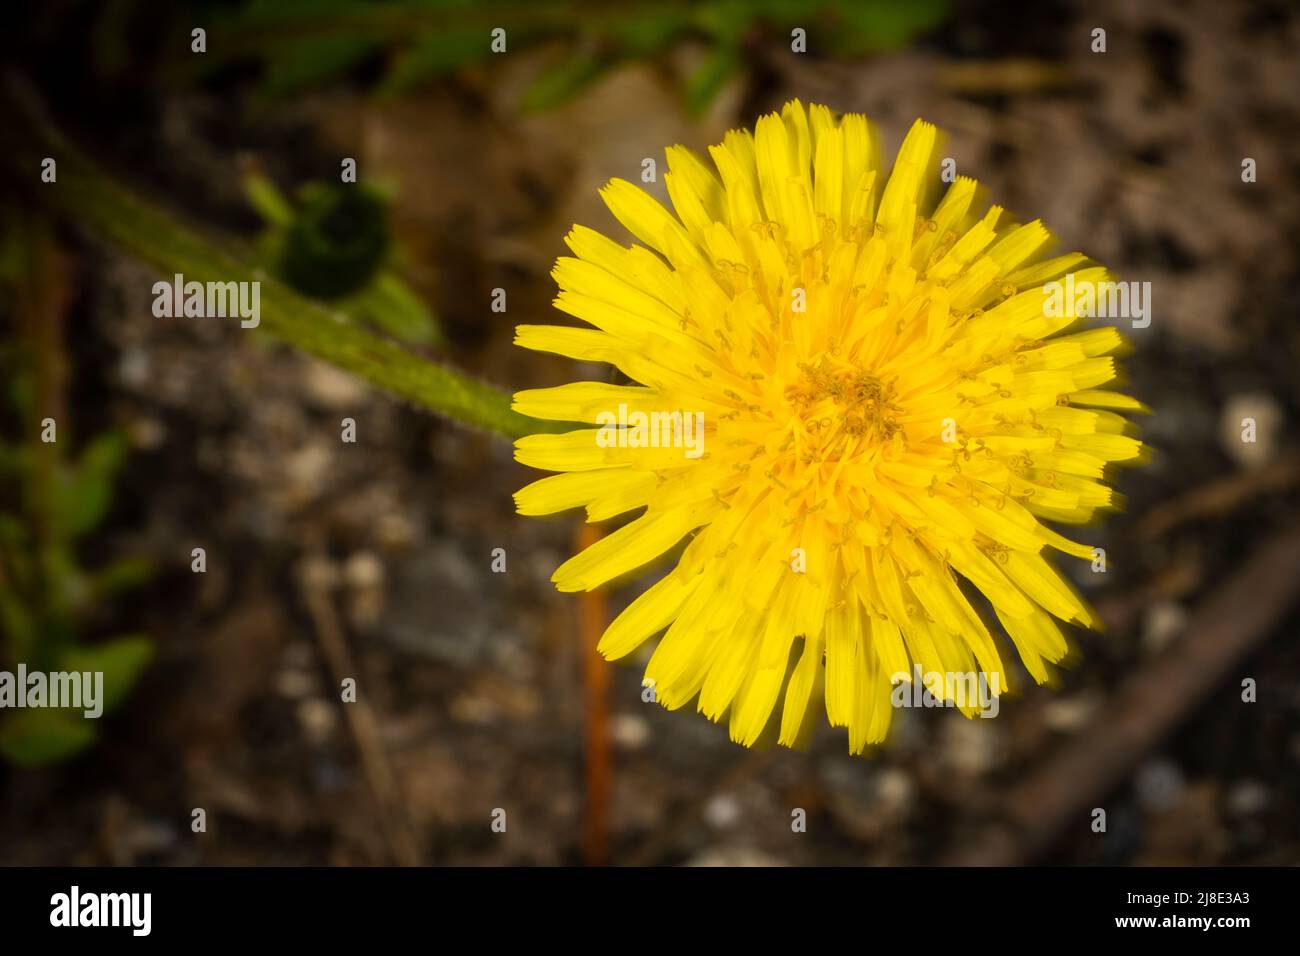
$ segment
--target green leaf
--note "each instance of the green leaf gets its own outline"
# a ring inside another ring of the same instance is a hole
[[[27,541],[27,530],[22,522],[7,514],[0,513],[0,549],[10,548],[15,549],[25,548]]]
[[[669,8],[645,13],[633,12],[628,14],[627,19],[614,21],[609,28],[610,37],[617,43],[620,54],[626,57],[640,59],[652,58],[665,50],[684,32],[691,26],[691,14],[687,8],[673,9]]]
[[[87,446],[74,468],[62,470],[55,480],[53,491],[54,509],[59,531],[66,537],[75,537],[94,529],[103,519],[111,503],[114,481],[126,455],[126,439],[121,433],[110,432],[99,436]]]
[[[54,540],[37,551],[42,603],[39,611],[45,617],[44,625],[47,629],[53,621],[62,622],[60,627],[70,630],[76,609],[84,605],[88,592],[87,582],[78,564],[74,550],[66,541]],[[50,634],[42,634],[42,643],[50,643]]]
[[[315,86],[323,85],[342,76],[377,50],[381,44],[373,38],[346,36],[324,36],[304,39],[276,56],[268,58],[268,64],[262,92],[269,97],[281,97]]]
[[[751,0],[712,0],[692,8],[691,22],[696,29],[713,37],[738,37],[752,21],[767,16],[770,20],[772,11],[763,9],[763,5],[755,3]]]
[[[520,105],[525,112],[538,112],[553,108],[572,98],[599,76],[609,64],[604,60],[585,53],[574,53],[539,75],[524,93]]]
[[[114,638],[95,645],[70,648],[63,653],[55,669],[64,671],[103,672],[104,678],[102,705],[105,713],[113,711],[125,698],[153,657],[155,648],[149,637],[142,635],[128,635]]]
[[[437,76],[485,58],[491,54],[489,33],[478,27],[452,27],[442,30],[436,30],[421,36],[413,46],[398,56],[378,89],[381,95],[394,96],[408,91]]]
[[[153,575],[156,569],[153,561],[138,555],[116,559],[92,574],[91,586],[96,600],[103,600],[127,591],[143,586]]]
[[[242,183],[246,195],[252,205],[267,223],[276,226],[287,226],[293,220],[293,207],[268,177],[260,173],[250,173],[243,178]]]
[[[9,386],[9,398],[19,418],[25,419],[29,418],[34,399],[35,388],[31,370],[26,368],[14,371],[11,375]],[[38,423],[33,423],[33,427],[38,427]]]
[[[686,83],[684,94],[686,108],[691,115],[698,116],[704,113],[723,86],[738,70],[741,62],[738,49],[731,46],[721,46],[712,51],[705,61],[696,69]]]
[[[35,767],[62,761],[85,749],[96,739],[97,733],[93,722],[77,712],[57,709],[32,709],[13,712],[0,725],[0,753],[16,766]]]
[[[13,445],[6,443],[0,443],[0,476],[13,476],[19,474],[30,465],[31,457],[29,446]]]
[[[381,271],[372,283],[344,303],[345,307],[366,317],[377,327],[401,341],[421,346],[437,346],[443,343],[442,333],[433,315],[418,296],[395,274],[389,271]]]
[[[5,650],[11,660],[27,660],[31,658],[36,639],[36,629],[34,615],[18,594],[6,587],[0,590],[0,631],[7,640]]]
[[[948,0],[854,0],[835,7],[846,28],[831,34],[831,45],[838,53],[849,55],[893,51],[904,48],[915,36],[940,24],[949,14]]]

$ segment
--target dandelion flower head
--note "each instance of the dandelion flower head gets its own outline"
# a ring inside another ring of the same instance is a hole
[[[1106,272],[1078,253],[1050,256],[1051,235],[1039,221],[1015,225],[997,205],[983,210],[972,178],[940,183],[937,129],[922,120],[910,127],[891,171],[881,168],[877,133],[864,117],[794,102],[710,148],[711,164],[681,145],[667,148],[670,211],[638,186],[615,178],[601,192],[609,210],[640,244],[625,245],[576,225],[553,272],[560,289],[554,305],[587,326],[523,325],[516,332],[519,346],[615,367],[631,383],[581,382],[517,393],[514,408],[536,418],[600,426],[521,438],[515,448],[520,463],[554,473],[516,493],[519,513],[538,516],[583,506],[591,522],[634,516],[558,568],[552,579],[560,591],[588,591],[671,554],[677,563],[612,621],[598,648],[606,658],[621,658],[661,634],[644,674],[659,703],[675,709],[691,702],[747,746],[773,734],[786,746],[802,741],[823,709],[831,725],[847,728],[851,753],[885,739],[893,687],[916,673],[984,674],[995,692],[1008,688],[1003,653],[1012,645],[1028,674],[1041,683],[1068,649],[1060,620],[1096,627],[1096,616],[1050,561],[1053,551],[1091,562],[1094,550],[1049,526],[1083,524],[1118,501],[1105,479],[1109,463],[1138,459],[1142,448],[1123,414],[1143,407],[1115,388],[1121,335],[1112,327],[1082,329],[1073,298],[1048,309],[1050,282],[1083,289],[1106,280]],[[696,455],[666,441],[606,441],[611,414],[622,407],[624,421],[703,422]]]

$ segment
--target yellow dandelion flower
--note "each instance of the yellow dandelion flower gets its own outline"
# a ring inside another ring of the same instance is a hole
[[[1041,223],[1008,224],[1000,207],[978,210],[976,182],[957,177],[936,204],[925,199],[938,171],[935,126],[916,121],[888,175],[879,164],[877,135],[864,117],[792,102],[710,149],[714,169],[682,146],[669,147],[666,183],[676,216],[635,185],[616,178],[601,191],[612,213],[643,245],[624,246],[579,225],[566,238],[573,255],[557,261],[558,308],[594,328],[524,325],[515,339],[523,347],[614,366],[636,385],[583,382],[517,393],[514,408],[532,417],[600,426],[521,438],[516,460],[556,474],[528,485],[515,495],[520,514],[541,515],[584,506],[591,522],[642,512],[559,567],[552,579],[561,592],[589,590],[639,568],[689,539],[674,567],[616,617],[599,643],[602,655],[617,659],[664,631],[645,672],[659,702],[674,709],[694,700],[710,720],[728,719],[733,740],[751,746],[770,728],[786,746],[801,740],[823,702],[831,725],[847,727],[852,753],[885,738],[896,681],[921,674],[985,674],[994,693],[1008,686],[997,644],[967,592],[982,592],[1029,672],[1040,683],[1067,649],[1058,619],[1096,627],[1098,619],[1043,554],[1049,548],[1091,561],[1093,550],[1052,531],[1043,521],[1080,524],[1116,501],[1103,470],[1142,452],[1121,412],[1142,410],[1140,403],[1112,389],[1121,337],[1112,326],[1076,332],[1076,298],[1047,295],[1053,281],[1079,291],[1107,279],[1079,253],[1044,259],[1050,236]]]

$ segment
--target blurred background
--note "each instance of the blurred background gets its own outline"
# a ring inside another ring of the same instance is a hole
[[[1300,615],[1300,450],[1296,445],[1300,205],[1300,12],[1293,3],[704,0],[698,3],[463,2],[48,0],[6,29],[0,287],[0,616],[3,663],[92,661],[112,687],[113,711],[90,732],[55,716],[0,712],[0,864],[108,864],[1294,864],[1300,857]],[[969,721],[950,710],[899,710],[890,742],[865,758],[848,757],[845,732],[823,727],[807,752],[742,750],[705,718],[642,701],[642,658],[611,666],[593,660],[600,628],[659,572],[590,598],[556,594],[548,577],[584,534],[575,518],[519,519],[510,493],[535,476],[512,461],[510,442],[439,419],[332,366],[229,322],[154,318],[152,286],[178,242],[101,204],[123,186],[206,243],[376,336],[514,391],[602,374],[511,346],[514,325],[552,320],[550,268],[573,222],[616,231],[595,190],[614,175],[640,182],[644,161],[676,142],[700,149],[793,97],[871,116],[890,156],[918,115],[948,131],[948,153],[1022,221],[1041,216],[1062,242],[1153,288],[1153,323],[1133,333],[1129,389],[1155,410],[1141,422],[1154,461],[1118,476],[1128,506],[1085,535],[1108,553],[1108,573],[1061,562],[1107,622],[1106,634],[1077,634],[1079,654],[1056,684],[1003,700],[999,719]],[[34,172],[61,134],[87,159],[58,176],[81,189],[71,201]],[[358,186],[339,186],[342,159],[356,159]],[[58,421],[57,444],[37,441],[45,416]],[[357,704],[339,703],[342,678],[356,679]],[[356,443],[339,441],[341,418],[356,420]],[[806,810],[807,832],[791,832],[792,808]]]

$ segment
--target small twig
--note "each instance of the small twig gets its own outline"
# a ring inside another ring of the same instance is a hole
[[[1079,84],[1079,78],[1069,69],[1051,61],[1026,59],[1003,59],[991,61],[956,61],[943,63],[935,70],[935,80],[940,87],[952,93],[972,95],[985,95],[997,93],[1020,94],[1067,88]]]
[[[969,847],[953,855],[947,862],[956,865],[1014,865],[1030,862],[1050,847],[1060,831],[1072,821],[1086,823],[1086,811],[1100,802],[1122,782],[1144,756],[1190,716],[1211,691],[1225,682],[1233,667],[1264,641],[1300,595],[1295,585],[1296,568],[1300,566],[1300,529],[1299,525],[1270,539],[1227,583],[1196,610],[1182,640],[1134,675],[1092,724],[1011,792],[1001,819]]]
[[[30,358],[34,364],[32,421],[25,423],[32,435],[33,463],[28,490],[28,501],[37,543],[34,553],[44,553],[52,533],[51,495],[59,462],[58,448],[66,446],[71,436],[65,401],[67,372],[64,342],[64,322],[68,301],[62,255],[54,238],[50,219],[25,203],[17,208],[25,230],[24,249],[26,270],[17,287],[21,339],[31,350]],[[64,440],[64,446],[36,440],[45,417],[53,419]]]
[[[66,315],[71,301],[68,264],[55,234],[52,221],[40,208],[18,201],[13,208],[13,221],[23,233],[18,247],[23,258],[21,274],[14,284],[17,337],[25,352],[17,360],[32,363],[32,401],[22,425],[22,440],[30,445],[31,465],[24,477],[22,511],[30,536],[30,568],[26,599],[47,610],[59,606],[56,577],[46,558],[61,542],[53,495],[61,465],[73,436],[67,408],[67,354],[65,338]],[[4,652],[16,662],[39,654],[41,659],[55,659],[66,639],[65,631],[47,622],[38,635],[24,638],[14,631]],[[42,421],[51,418],[63,443],[41,441]]]
[[[1183,494],[1155,505],[1137,524],[1136,531],[1138,537],[1148,540],[1156,539],[1185,522],[1199,518],[1221,516],[1237,509],[1260,495],[1300,485],[1300,455],[1290,454],[1254,470],[1237,473],[1195,488]]]
[[[356,700],[343,705],[349,728],[362,759],[363,768],[378,809],[381,827],[393,861],[404,866],[419,866],[420,854],[396,775],[383,748],[378,719],[359,690]],[[314,626],[314,632],[332,675],[336,689],[346,678],[358,678],[358,672],[339,624],[329,591],[328,575],[319,572],[322,559],[309,557],[304,563],[300,579],[304,599]]]

